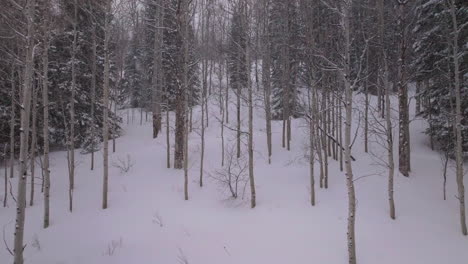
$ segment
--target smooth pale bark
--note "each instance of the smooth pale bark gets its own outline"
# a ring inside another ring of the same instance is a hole
[[[466,223],[465,200],[465,193],[463,179],[464,176],[463,171],[463,157],[462,140],[463,142],[462,133],[462,121],[461,98],[460,70],[458,48],[458,43],[459,31],[456,13],[456,9],[454,0],[449,0],[451,18],[453,30],[452,34],[453,48],[452,46],[453,56],[455,85],[455,96],[456,100],[455,105],[455,111],[456,119],[455,117],[456,139],[456,148],[455,152],[456,158],[456,174],[458,194],[460,217],[461,230],[463,235],[468,235]]]
[[[156,16],[154,24],[154,39],[153,62],[153,71],[152,76],[153,96],[152,100],[153,116],[153,138],[157,138],[159,133],[161,129],[161,99],[160,72],[161,65],[160,62],[160,24],[161,16],[160,18],[161,11],[161,7],[157,6]]]
[[[93,139],[92,138],[91,145],[92,143],[91,150],[91,165],[90,169],[94,171],[94,162],[95,142],[94,138],[96,135],[95,111],[96,99],[96,81],[97,67],[96,63],[97,53],[97,46],[96,25],[96,21],[94,21],[92,35],[92,48],[93,52],[92,59],[92,65],[91,88],[91,116],[92,120],[91,125],[92,123],[91,131]]]
[[[348,194],[348,208],[347,231],[348,257],[348,264],[357,264],[356,255],[355,227],[356,207],[355,189],[354,185],[351,155],[351,130],[353,105],[352,107],[353,99],[353,93],[350,80],[350,75],[351,71],[350,66],[351,62],[350,55],[351,40],[350,39],[350,21],[351,11],[353,0],[346,0],[342,5],[342,25],[345,39],[344,48],[344,71],[342,72],[345,89],[345,124],[344,147],[345,151],[344,155],[346,175],[346,183]]]
[[[8,193],[8,189],[7,185],[8,181],[8,166],[6,166],[7,154],[8,144],[5,144],[4,149],[4,159],[5,163],[4,170],[4,192],[3,207],[6,207],[7,203]]]
[[[31,98],[32,81],[34,69],[34,15],[35,0],[28,0],[25,10],[25,17],[27,25],[27,28],[24,66],[23,91],[21,114],[20,143],[20,155],[19,159],[20,165],[20,175],[18,185],[16,219],[14,241],[14,264],[23,264],[24,262],[23,254],[24,246],[23,242],[24,238],[25,213],[26,199],[27,164],[27,158],[28,152]]]
[[[15,68],[13,64],[11,67],[11,108],[10,129],[10,165],[9,163],[10,169],[10,178],[14,178],[14,166],[15,146],[15,134],[16,108],[15,97],[16,93],[15,76]]]
[[[251,80],[250,72],[251,74],[250,61],[250,52],[247,44],[246,51],[246,61],[247,73],[248,103],[249,113],[248,111],[249,121],[249,133],[248,142],[249,164],[249,177],[251,196],[251,208],[255,208],[256,204],[256,192],[255,188],[254,169],[253,145],[253,100]]]
[[[376,3],[377,14],[378,16],[377,21],[379,26],[378,29],[378,33],[379,43],[383,43],[384,33],[384,0],[377,0]],[[382,88],[380,85],[376,85],[377,91],[377,98],[378,108],[377,106],[378,111],[382,113],[382,119],[384,115],[383,108],[383,102],[382,98],[383,96],[382,92]],[[383,60],[384,60],[381,55],[379,58],[379,64],[380,68],[383,68]],[[377,79],[381,78],[380,73],[377,73]]]
[[[74,0],[74,7],[73,30],[73,34],[72,53],[71,64],[72,80],[71,87],[70,110],[70,133],[69,146],[70,156],[69,165],[70,189],[73,190],[74,188],[74,179],[75,163],[74,152],[75,146],[74,148],[75,134],[74,132],[75,128],[75,105],[76,83],[76,63],[77,43],[77,39],[78,9],[78,5],[77,0]],[[72,211],[72,207],[70,207],[70,211]]]
[[[271,164],[272,150],[272,138],[271,115],[271,71],[270,58],[271,56],[269,46],[269,39],[268,34],[265,33],[264,40],[264,44],[263,42],[264,47],[262,65],[262,78],[264,94],[265,119],[266,123],[267,144],[268,156],[268,163]],[[267,28],[267,18],[265,18],[265,22],[264,29],[266,32]],[[266,7],[266,1],[265,4]],[[267,9],[267,7],[264,8]]]
[[[311,98],[311,95],[310,88],[308,92],[309,114],[310,115],[309,120],[309,150],[310,154],[309,161],[309,166],[310,188],[310,201],[312,206],[315,206],[315,192],[314,165],[315,159],[314,161],[315,154],[314,143],[315,129],[314,125],[315,123],[314,116],[315,118],[315,113],[313,113],[313,109],[312,106],[313,102],[313,98]]]
[[[170,99],[166,98],[166,104],[165,108],[166,114],[166,164],[167,168],[170,168],[171,166],[171,156],[170,151],[171,153],[170,136],[170,115],[169,104],[169,100]],[[164,77],[162,77],[162,80],[164,84]],[[167,94],[167,90],[166,88],[166,92]]]
[[[208,86],[207,82],[208,74],[208,61],[207,57],[209,52],[205,49],[203,56],[204,56],[202,63],[202,87],[201,110],[201,143],[200,158],[200,162],[199,183],[200,187],[203,187],[203,172],[204,166],[205,144],[205,126],[208,126],[208,118],[205,124],[205,115],[208,115],[207,111],[208,107],[207,102],[207,94]],[[206,20],[204,16],[202,17],[201,24],[202,29],[201,32],[201,36],[206,46],[209,38],[208,28],[209,22],[210,12],[209,7],[207,11],[208,12]],[[207,8],[205,5],[204,8]]]
[[[342,103],[339,104],[339,120],[338,124],[339,128],[339,142],[340,146],[343,146],[343,130],[342,126],[343,126]],[[342,171],[344,170],[343,163],[343,155],[344,153],[343,148],[340,147],[339,159],[340,167],[340,171]],[[339,99],[340,103],[342,100],[342,97],[340,92]]]
[[[236,84],[237,88],[237,92],[236,94],[237,102],[236,106],[237,120],[237,129],[236,133],[237,137],[236,136],[237,144],[237,158],[240,158],[241,154],[241,116],[240,118],[241,112],[241,92],[242,92],[240,83],[238,83]],[[238,62],[237,62],[238,64],[240,63]],[[239,67],[236,68],[239,69]]]
[[[49,38],[50,34],[48,29],[49,25],[48,14],[46,14],[45,22],[44,39],[44,44],[43,65],[42,88],[43,114],[43,158],[44,188],[44,210],[43,227],[46,228],[49,226],[50,220],[50,180],[49,157],[49,110],[48,81],[48,71],[49,57],[48,59]]]
[[[204,165],[205,143],[205,112],[207,108],[207,104],[205,103],[207,90],[207,60],[205,59],[203,63],[203,68],[202,72],[203,78],[202,83],[203,83],[202,87],[202,91],[201,116],[201,142],[200,163],[200,174],[199,183],[200,187],[203,187],[203,173]]]
[[[31,88],[33,89],[33,93],[32,106],[31,108],[32,112],[32,128],[31,135],[30,158],[30,174],[31,172],[30,179],[31,177],[30,186],[30,200],[29,205],[32,206],[34,205],[35,179],[35,162],[36,156],[37,134],[37,107],[38,87],[36,86]]]
[[[383,72],[384,79],[385,103],[386,106],[385,111],[386,133],[388,164],[387,163],[388,169],[388,188],[389,210],[391,219],[396,219],[395,211],[394,192],[394,167],[395,169],[394,161],[393,138],[391,117],[390,96],[390,86],[388,80],[388,69],[387,64],[388,63],[384,62],[384,74]]]
[[[105,61],[104,70],[103,100],[103,164],[102,206],[102,209],[106,209],[108,206],[108,165],[109,131],[108,122],[109,108],[109,71],[110,65],[109,50],[110,28],[109,24],[109,20],[111,5],[111,1],[108,1],[106,7],[105,22],[104,29],[105,33],[104,46]]]
[[[369,96],[369,78],[364,79],[365,89],[365,101],[364,122],[364,150],[367,154],[368,152],[368,148],[369,128],[369,105],[370,101]],[[367,51],[366,54],[366,76],[369,76],[369,51]]]
[[[180,16],[181,17],[180,26],[183,30],[183,55],[184,59],[183,72],[183,92],[182,90],[183,98],[184,113],[183,122],[184,122],[183,133],[184,138],[183,143],[183,153],[184,183],[184,196],[185,200],[189,200],[188,183],[188,136],[189,132],[188,127],[188,115],[189,105],[187,93],[192,93],[189,90],[188,74],[189,74],[188,64],[189,56],[189,16],[189,4],[190,4],[188,0],[181,0],[182,10]]]
[[[73,210],[73,198],[74,182],[75,162],[74,153],[75,155],[74,144],[75,136],[74,132],[75,122],[75,107],[76,81],[76,62],[77,40],[78,6],[77,0],[74,0],[74,6],[73,29],[72,56],[71,59],[71,73],[72,77],[71,84],[70,110],[70,131],[68,146],[68,158],[69,180],[69,211],[72,212]]]
[[[225,114],[226,122],[228,125],[229,123],[229,89],[230,85],[229,70],[228,63],[226,59],[226,81],[227,83],[225,91],[225,108],[226,116]]]

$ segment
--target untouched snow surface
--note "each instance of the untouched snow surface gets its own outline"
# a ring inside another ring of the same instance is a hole
[[[308,164],[305,151],[308,140],[304,120],[293,120],[292,151],[281,148],[281,123],[275,122],[273,126],[273,154],[272,165],[267,164],[264,114],[260,108],[255,111],[255,171],[257,194],[257,207],[250,210],[248,186],[244,200],[231,201],[207,175],[220,167],[221,151],[220,127],[215,117],[220,114],[215,105],[211,105],[209,127],[206,135],[205,184],[203,188],[198,187],[200,146],[199,125],[199,107],[194,110],[194,131],[190,136],[190,201],[183,201],[183,171],[166,168],[165,133],[153,141],[150,122],[139,125],[139,114],[135,113],[135,121],[127,125],[124,113],[124,135],[117,140],[117,152],[110,155],[110,163],[130,156],[134,165],[128,173],[120,173],[116,167],[110,166],[109,208],[101,211],[102,165],[102,151],[96,155],[97,167],[90,172],[90,155],[77,154],[76,183],[73,214],[68,212],[68,178],[65,152],[51,153],[51,226],[46,230],[42,229],[43,199],[38,185],[34,207],[27,207],[25,237],[25,263],[38,264],[164,264],[179,263],[202,264],[261,264],[307,263],[340,264],[347,263],[346,233],[347,199],[344,174],[336,161],[330,160],[329,189],[319,189],[317,180],[317,205],[310,207]],[[414,120],[411,125],[412,171],[409,179],[397,174],[395,178],[395,194],[397,218],[394,222],[388,217],[387,174],[382,167],[377,166],[369,154],[364,153],[361,131],[353,148],[353,154],[357,159],[353,164],[355,177],[369,176],[356,180],[357,204],[356,234],[358,264],[468,264],[468,238],[462,236],[460,230],[454,170],[449,171],[446,202],[442,198],[441,158],[428,147],[427,137],[421,133],[426,126],[423,120]],[[0,208],[0,221],[6,242],[12,249],[15,214],[14,203],[10,196],[7,208]],[[0,264],[12,263],[13,259],[3,245],[0,249]],[[226,144],[234,144],[234,133],[226,128]],[[234,108],[230,112],[230,125],[234,127],[235,113]],[[16,194],[16,178],[12,182]],[[374,144],[374,151],[383,152]],[[244,118],[244,129],[248,124]],[[3,191],[3,179],[0,186]]]

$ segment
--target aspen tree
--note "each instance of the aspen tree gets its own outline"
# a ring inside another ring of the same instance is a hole
[[[30,186],[30,201],[28,205],[33,206],[34,202],[35,180],[34,182],[35,174],[35,162],[36,156],[37,134],[37,112],[38,88],[35,84],[32,87],[32,97],[33,97],[32,101],[32,105],[31,109],[32,113],[31,143],[30,150],[30,174],[31,172],[30,179],[31,177]]]
[[[456,9],[454,0],[447,0],[449,3],[450,14],[452,23],[452,35],[453,47],[452,47],[454,68],[455,98],[456,99],[455,106],[455,118],[456,140],[456,149],[455,153],[456,157],[456,175],[458,194],[460,217],[460,222],[462,234],[466,236],[468,233],[466,224],[465,193],[463,179],[464,174],[463,172],[463,168],[462,127],[461,93],[460,76],[460,70],[458,48],[459,28],[457,20]]]
[[[104,31],[105,35],[104,40],[104,53],[105,57],[104,66],[104,74],[103,97],[103,150],[103,172],[102,209],[106,209],[108,206],[108,162],[109,126],[108,121],[109,109],[109,77],[110,66],[109,49],[110,33],[109,18],[111,10],[111,0],[106,0],[105,7],[105,20]]]
[[[11,71],[11,105],[10,126],[10,165],[9,163],[10,169],[10,178],[14,178],[14,172],[15,146],[15,135],[16,109],[16,105],[15,100],[16,90],[15,71],[15,67],[13,63],[12,62]]]
[[[14,242],[14,264],[23,264],[24,262],[23,254],[24,246],[23,242],[24,238],[26,195],[27,167],[27,160],[29,141],[29,133],[31,101],[32,86],[32,82],[34,67],[34,37],[35,33],[34,20],[34,14],[35,0],[28,0],[24,11],[27,26],[24,67],[23,90],[21,113],[20,144],[20,154],[19,158],[20,166],[20,175],[18,185],[16,218]]]
[[[49,64],[48,50],[50,45],[49,15],[48,8],[50,4],[49,0],[46,0],[45,15],[43,25],[43,34],[44,38],[43,45],[42,70],[43,70],[42,79],[42,91],[43,113],[43,162],[44,184],[44,210],[43,227],[46,228],[49,226],[50,220],[49,221],[50,213],[50,180],[49,157],[49,97],[48,92],[49,82],[48,78]]]

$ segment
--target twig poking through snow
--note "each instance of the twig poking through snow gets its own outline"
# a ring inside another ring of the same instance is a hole
[[[188,260],[182,249],[180,247],[178,248],[179,254],[177,258],[179,263],[182,264],[189,264]]]

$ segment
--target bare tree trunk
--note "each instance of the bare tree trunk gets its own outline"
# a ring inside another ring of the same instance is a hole
[[[247,82],[248,93],[249,121],[249,133],[248,142],[249,164],[249,178],[251,194],[251,208],[255,208],[256,204],[256,194],[254,176],[254,168],[253,145],[253,95],[251,80],[250,52],[249,47],[249,41],[247,44],[245,54],[246,52]],[[245,11],[245,19],[247,20],[247,15],[247,10]],[[247,28],[247,21],[246,22],[245,25]],[[247,9],[247,7],[247,6],[243,8]]]
[[[357,264],[356,255],[355,228],[356,206],[355,190],[354,186],[351,154],[351,135],[352,115],[353,107],[352,109],[353,98],[352,89],[350,81],[350,48],[351,44],[350,39],[350,14],[353,1],[349,0],[343,3],[342,16],[342,24],[345,38],[344,53],[344,59],[345,59],[343,76],[345,87],[345,112],[346,112],[344,144],[345,152],[346,184],[348,192],[348,217],[347,230],[348,228],[347,236],[348,244],[349,264]]]
[[[8,184],[7,186],[8,180],[8,173],[7,158],[7,154],[8,144],[5,144],[4,149],[4,159],[5,163],[4,170],[4,192],[3,207],[6,207],[7,203],[8,193]]]
[[[406,46],[407,48],[405,29],[403,23],[404,8],[407,2],[408,1],[398,1],[398,22],[400,34],[398,69],[398,82],[399,104],[399,171],[408,178],[410,169],[410,161],[409,138],[409,124],[408,101],[408,93],[406,79],[406,65],[405,61],[406,57]]]
[[[153,94],[152,102],[153,114],[153,138],[157,138],[160,130],[161,130],[161,88],[159,76],[160,76],[160,70],[161,66],[160,61],[160,36],[160,27],[161,15],[160,17],[161,11],[161,6],[157,6],[156,10],[157,9],[154,27],[154,37],[153,72],[152,76]]]
[[[32,128],[31,135],[30,158],[30,173],[31,171],[30,200],[29,205],[32,206],[34,205],[34,201],[35,181],[34,182],[35,176],[35,162],[36,156],[37,134],[37,97],[38,87],[34,85],[33,84],[32,90],[33,88],[32,94],[33,92],[32,107]]]
[[[74,144],[75,140],[75,135],[74,131],[75,125],[75,105],[76,83],[76,61],[77,43],[77,39],[78,9],[78,5],[77,0],[74,0],[74,7],[73,30],[72,57],[72,61],[71,65],[72,77],[70,105],[70,137],[69,142],[70,162],[69,160],[70,165],[69,169],[70,187],[70,191],[72,194],[74,187],[74,182],[75,160],[74,156],[75,148]],[[70,202],[70,211],[72,211],[72,207]]]
[[[203,187],[203,175],[204,163],[205,141],[205,108],[206,110],[207,106],[205,103],[208,86],[207,88],[207,73],[208,69],[207,60],[206,58],[203,62],[202,71],[203,78],[202,83],[202,90],[201,117],[201,142],[200,163],[200,177],[199,181],[200,187]]]
[[[110,69],[109,46],[110,33],[109,18],[111,10],[111,1],[108,1],[106,5],[104,32],[105,30],[104,49],[105,60],[104,69],[104,74],[103,97],[103,176],[102,209],[107,209],[108,205],[108,162],[109,126],[108,122],[109,102],[109,73]]]
[[[309,121],[309,150],[310,154],[309,161],[309,165],[310,187],[310,197],[311,205],[315,207],[315,189],[314,168],[314,164],[315,160],[314,159],[315,155],[314,142],[315,127],[314,126],[315,122],[314,117],[315,119],[315,114],[312,107],[313,103],[313,99],[311,98],[311,94],[310,89],[312,89],[312,87],[310,87],[308,93],[309,113],[310,117],[308,121]]]
[[[237,158],[240,158],[241,154],[240,155],[241,149],[241,119],[240,115],[241,111],[241,94],[242,90],[241,89],[241,85],[238,83],[236,84],[237,88],[237,95],[236,93],[237,101],[236,109],[237,111],[237,138],[236,136],[237,142]]]
[[[364,126],[364,147],[365,153],[368,153],[368,148],[369,128],[369,80],[368,82],[369,77],[366,77],[365,82],[364,80],[365,88],[365,99]],[[369,76],[369,51],[366,51],[366,76]]]
[[[71,59],[71,73],[72,77],[71,86],[70,109],[70,133],[68,143],[68,156],[69,182],[69,211],[72,212],[73,210],[73,201],[74,179],[75,164],[74,157],[74,143],[75,137],[74,133],[75,119],[75,112],[74,107],[76,88],[76,59],[77,41],[78,5],[77,0],[74,0],[74,6],[73,29],[72,56]]]
[[[270,54],[269,45],[270,41],[267,33],[265,33],[264,38],[264,47],[262,65],[262,77],[264,92],[265,115],[266,125],[267,142],[268,156],[268,163],[271,164],[272,150],[272,139],[271,116],[271,79],[270,58]],[[265,32],[267,29],[267,18],[265,18]],[[267,10],[267,7],[264,8]]]
[[[24,236],[25,214],[26,198],[27,165],[29,129],[31,98],[32,80],[34,69],[34,14],[35,0],[28,0],[25,9],[25,16],[27,23],[27,30],[25,52],[25,61],[23,92],[21,115],[20,144],[20,155],[19,159],[20,163],[20,176],[18,184],[16,218],[14,242],[14,264],[23,264],[24,260],[23,255],[24,246],[23,242]]]
[[[50,34],[48,28],[49,30],[49,14],[46,14],[44,30],[44,42],[43,65],[42,88],[43,113],[43,154],[44,158],[43,162],[44,182],[43,184],[44,188],[44,212],[43,227],[48,228],[50,220],[49,221],[50,209],[50,180],[49,157],[49,113],[48,78],[48,66],[49,62],[48,53],[49,43],[50,39],[49,38]]]
[[[384,73],[383,71],[384,78],[385,102],[386,107],[385,111],[387,146],[389,176],[388,177],[388,190],[389,204],[390,218],[394,220],[396,217],[395,213],[394,192],[394,159],[393,154],[394,156],[393,145],[393,135],[392,130],[393,128],[391,120],[390,87],[388,80],[388,70],[387,63],[385,60],[384,65]]]
[[[10,178],[14,178],[14,167],[15,145],[15,133],[16,109],[15,96],[16,92],[15,69],[14,65],[12,65],[11,70],[11,88],[12,86],[11,93],[11,109],[10,130],[10,165],[9,163],[10,169]]]
[[[184,185],[184,196],[185,200],[189,200],[188,187],[188,136],[189,132],[188,127],[188,115],[189,105],[187,93],[192,93],[189,89],[188,75],[189,73],[188,65],[189,55],[189,43],[188,45],[189,37],[189,8],[190,2],[187,0],[182,0],[182,5],[180,27],[183,29],[182,33],[183,43],[183,55],[184,59],[183,72],[183,95],[184,113],[183,122],[185,123],[183,127],[184,138],[183,143],[183,149]]]
[[[171,166],[171,156],[170,151],[171,153],[170,134],[170,114],[169,103],[169,99],[167,95],[167,88],[165,89],[166,93],[166,104],[165,108],[166,112],[166,162],[167,168],[170,168]],[[164,76],[161,77],[165,87],[165,81]]]
[[[455,111],[456,119],[455,117],[456,139],[456,152],[455,150],[456,158],[456,170],[458,191],[458,195],[460,215],[460,221],[462,233],[464,236],[468,235],[466,223],[465,200],[465,193],[463,181],[463,157],[462,140],[463,142],[462,133],[462,122],[461,99],[461,92],[459,63],[458,44],[459,30],[457,20],[455,3],[454,0],[450,0],[450,11],[453,29],[452,35],[453,47],[454,76],[455,80],[455,94],[456,102]]]
[[[342,105],[341,100],[342,102],[342,96],[340,92],[339,99],[339,103],[340,101],[339,108],[339,142],[340,146],[343,146],[343,127],[342,129],[343,124]],[[344,153],[343,148],[340,147],[339,159],[340,161],[340,171],[342,171],[344,170],[343,161],[343,155]]]
[[[227,82],[225,94],[225,108],[226,116],[225,114],[226,122],[228,125],[229,123],[229,90],[230,84],[229,71],[227,63],[227,60],[226,63],[226,78]]]
[[[91,110],[92,126],[91,131],[92,135],[91,146],[91,170],[94,170],[94,154],[96,146],[95,147],[95,142],[94,138],[96,137],[95,109],[96,101],[96,83],[97,67],[96,63],[97,53],[97,46],[96,25],[96,21],[94,21],[92,35],[92,46],[93,52],[92,61],[92,65],[91,88]]]
[[[166,109],[166,148],[167,152],[166,154],[167,160],[166,158],[167,164],[167,168],[169,168],[171,167],[170,156],[170,148],[171,150],[170,141],[170,118],[169,111],[170,110]]]

